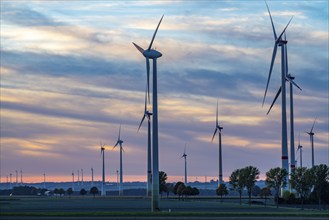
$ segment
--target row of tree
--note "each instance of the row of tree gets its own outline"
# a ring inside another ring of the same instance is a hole
[[[303,206],[304,201],[310,194],[312,191],[316,196],[320,207],[321,207],[321,203],[329,197],[329,167],[324,164],[320,164],[309,169],[305,167],[297,168],[291,173],[289,181],[291,189],[295,190],[295,191],[300,198]],[[238,192],[240,196],[240,205],[243,191],[246,189],[249,197],[249,204],[251,201],[251,196],[260,173],[257,167],[250,166],[243,168],[234,170],[229,178],[230,189]],[[288,183],[288,171],[282,168],[278,167],[269,170],[266,174],[266,183],[267,187],[262,189],[260,192],[262,196],[267,196],[271,195],[271,189],[275,190],[276,202],[278,207],[279,196],[281,192],[281,188],[285,188]],[[217,195],[221,196],[229,194],[225,184],[221,184],[216,191]]]

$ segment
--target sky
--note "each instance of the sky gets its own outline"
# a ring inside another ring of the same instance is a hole
[[[145,59],[133,45],[132,41],[144,48],[148,47],[157,24],[164,13],[164,17],[153,44],[154,48],[164,54],[158,60],[159,148],[159,169],[166,172],[170,181],[181,181],[184,174],[184,162],[181,158],[186,143],[186,149],[189,181],[215,179],[218,174],[218,139],[211,143],[211,138],[214,131],[217,98],[219,103],[219,123],[224,128],[222,132],[223,176],[226,181],[233,170],[251,165],[259,168],[262,179],[268,170],[281,165],[281,97],[277,102],[270,114],[266,113],[280,85],[280,49],[277,55],[264,108],[262,104],[274,42],[271,24],[264,1],[78,1],[5,1],[1,2],[1,182],[5,182],[8,175],[22,169],[25,182],[41,182],[45,172],[49,181],[70,181],[72,171],[84,169],[84,180],[90,180],[91,173],[90,168],[94,168],[96,179],[100,179],[101,171],[100,142],[106,143],[106,181],[116,181],[116,172],[119,168],[119,149],[112,149],[117,140],[120,123],[122,124],[121,137],[124,142],[123,167],[124,181],[146,181],[147,153],[147,127],[145,123],[138,134],[137,129],[143,115],[146,80]],[[287,29],[289,72],[296,77],[295,81],[303,90],[294,89],[295,145],[297,149],[299,133],[303,152],[303,166],[311,167],[311,150],[309,136],[304,132],[310,130],[315,117],[314,155],[316,164],[329,164],[328,79],[328,1],[292,1],[268,1],[277,33],[281,33],[291,16],[295,16]]]

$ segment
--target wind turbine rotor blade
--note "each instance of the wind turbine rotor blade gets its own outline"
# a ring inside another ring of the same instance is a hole
[[[116,143],[113,147],[112,149],[114,149],[119,143],[120,142],[116,142]]]
[[[288,72],[288,61],[287,48],[287,44],[284,45],[285,51],[284,49],[285,63],[285,69],[286,73],[285,73],[287,76]],[[284,39],[286,42],[286,33],[284,33]]]
[[[216,115],[216,127],[218,124],[218,100],[217,98],[217,102]]]
[[[271,105],[267,113],[267,115],[268,115],[276,101],[281,92],[282,88],[281,85]]]
[[[268,5],[266,1],[265,1],[267,8],[270,18],[273,31],[275,41],[276,39],[277,41],[277,37],[274,25],[270,11]]]
[[[301,91],[303,90],[293,81],[293,80],[288,77],[286,77],[287,82],[288,81],[296,87]]]
[[[288,23],[277,39],[276,42],[278,42],[282,36],[285,32],[285,31],[289,25],[294,16],[292,16]]]
[[[148,90],[147,92],[148,89],[146,85],[145,95],[144,106],[144,116],[146,114],[147,110],[147,94]]]
[[[316,120],[317,119],[315,119],[311,129],[310,133],[312,133]]]
[[[164,16],[163,14],[158,24],[153,36],[149,46],[148,49],[149,51],[151,48],[154,40],[159,27]]]
[[[139,125],[137,133],[138,131],[139,133],[139,131],[144,120],[146,116],[145,113]]]
[[[147,88],[148,100],[150,104],[150,63],[148,58],[146,58],[147,75]]]
[[[135,47],[143,54],[144,53],[144,49],[139,46],[133,42],[132,42]]]
[[[186,146],[187,144],[185,142],[184,153],[183,155],[187,154],[186,153]]]
[[[211,143],[212,143],[217,131],[217,126],[212,137]]]
[[[120,124],[119,131],[118,140],[120,140],[121,128],[121,122]]]
[[[277,51],[277,45],[275,42],[274,47],[274,49],[273,50],[271,63],[268,77],[267,82],[266,89],[264,95],[262,106],[264,105],[265,99],[267,93],[268,87],[270,80],[273,67]]]

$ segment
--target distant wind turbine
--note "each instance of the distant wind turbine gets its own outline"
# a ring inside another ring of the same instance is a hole
[[[314,134],[313,130],[316,120],[317,119],[315,119],[311,129],[310,132],[305,132],[309,135],[310,135],[311,148],[312,152],[312,167],[314,167]]]
[[[85,184],[84,183],[83,176],[83,169],[81,169],[81,185]]]
[[[106,195],[105,188],[105,151],[104,153],[105,149],[105,145],[101,143],[100,144],[101,149],[100,156],[102,156],[102,179],[101,192],[101,196],[105,196]]]
[[[121,123],[120,125],[118,139],[115,145],[114,145],[113,149],[117,146],[119,145],[120,147],[120,177],[119,192],[119,196],[122,196],[123,194],[123,174],[122,157],[122,152],[124,151],[122,145],[123,141],[122,141],[120,136],[121,130]]]
[[[138,131],[139,131],[143,122],[146,117],[147,119],[148,128],[147,141],[147,181],[147,190],[146,195],[149,196],[151,192],[152,174],[152,169],[151,165],[152,161],[151,152],[151,118],[152,114],[147,108],[147,89],[146,87],[145,96],[144,114],[143,116],[139,126]]]
[[[185,143],[184,153],[181,157],[181,158],[179,159],[184,158],[185,166],[185,175],[184,178],[185,176],[184,180],[184,184],[187,185],[187,164],[186,157],[187,159],[186,149],[186,145]]]
[[[218,187],[223,183],[222,162],[222,145],[221,134],[221,130],[224,128],[220,126],[218,120],[218,100],[217,98],[217,102],[216,117],[216,122],[214,134],[213,134],[211,142],[213,142],[213,140],[218,130],[219,138],[219,172]]]
[[[10,187],[12,184],[12,173],[9,174],[10,178]]]
[[[23,184],[23,172],[24,171],[20,170],[21,184]]]
[[[300,168],[302,168],[302,145],[300,143],[300,134],[299,136],[299,141],[297,149],[297,154],[299,150],[300,153]]]
[[[159,27],[164,16],[162,16],[153,35],[152,39],[149,46],[147,50],[145,50],[139,46],[137,44],[133,43],[136,48],[141,52],[146,59],[147,76],[148,84],[149,89],[149,72],[150,66],[149,59],[153,59],[153,97],[152,99],[153,119],[152,136],[153,134],[152,143],[152,176],[154,177],[152,180],[152,199],[151,197],[152,203],[151,208],[152,212],[161,210],[159,205],[160,201],[159,194],[159,170],[158,135],[158,109],[157,86],[157,58],[159,58],[163,55],[158,51],[152,49],[152,45]]]
[[[281,94],[282,100],[281,104],[282,110],[282,124],[281,122],[282,127],[281,132],[282,130],[281,141],[281,149],[282,157],[281,155],[282,163],[282,168],[289,172],[288,153],[287,127],[286,104],[286,88],[285,83],[287,78],[286,75],[287,75],[286,70],[285,50],[285,46],[283,45],[287,44],[287,41],[282,39],[282,36],[285,32],[293,17],[291,17],[291,18],[286,26],[278,37],[277,37],[274,25],[270,11],[266,2],[265,0],[266,5],[270,18],[274,36],[274,46],[270,68],[268,77],[262,105],[264,105],[265,100],[268,88],[275,59],[276,58],[277,48],[279,45],[281,48],[281,85],[280,92],[277,93],[277,97],[279,95],[278,93],[282,92],[282,96]],[[288,186],[285,188],[289,188]],[[282,192],[285,190],[281,190]]]
[[[78,178],[77,183],[79,187],[80,184],[80,177],[79,170],[77,170],[78,176]]]

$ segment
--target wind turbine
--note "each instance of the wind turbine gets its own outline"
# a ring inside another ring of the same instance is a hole
[[[186,145],[185,143],[184,153],[181,157],[181,158],[179,159],[184,158],[185,164],[185,176],[184,181],[186,187],[187,185],[187,166],[186,157],[187,159],[186,150]]]
[[[78,175],[78,179],[77,183],[78,181],[78,187],[80,183],[80,179],[79,170],[77,170]]]
[[[224,128],[220,126],[218,120],[218,100],[217,98],[217,102],[216,117],[216,122],[214,134],[213,134],[211,142],[213,142],[213,140],[218,130],[219,136],[219,171],[218,188],[222,182],[223,184],[222,169],[222,147],[221,134],[221,130]]]
[[[146,87],[145,96],[145,101],[144,110],[144,114],[139,126],[138,131],[139,131],[143,122],[145,118],[147,118],[148,130],[148,136],[147,141],[148,139],[147,157],[147,196],[149,196],[151,192],[152,175],[151,162],[152,164],[151,151],[151,117],[152,113],[147,109],[147,89]]]
[[[154,177],[152,180],[152,203],[151,208],[152,212],[160,210],[159,203],[160,203],[159,192],[159,170],[158,135],[158,110],[157,87],[157,58],[161,58],[162,54],[154,49],[152,49],[152,45],[159,27],[164,16],[162,16],[153,35],[152,39],[149,46],[147,50],[145,50],[139,46],[137,44],[133,43],[136,48],[141,52],[146,59],[147,77],[148,81],[147,83],[149,89],[149,72],[150,66],[149,59],[153,59],[153,93],[152,104],[153,114],[152,141],[152,176]]]
[[[297,153],[299,150],[300,154],[300,168],[302,168],[302,146],[300,144],[300,134],[299,137],[299,141],[297,149]]]
[[[10,189],[12,185],[12,173],[10,173],[9,177],[10,175]]]
[[[265,1],[270,18],[272,26],[274,37],[275,43],[274,41],[274,46],[270,68],[263,100],[263,104],[261,105],[264,105],[265,100],[269,84],[274,63],[276,57],[277,49],[278,46],[281,47],[281,86],[279,90],[280,92],[277,93],[277,97],[279,95],[278,93],[282,92],[282,96],[281,94],[282,100],[281,104],[282,110],[282,118],[281,116],[282,124],[281,122],[282,127],[281,132],[282,130],[281,141],[281,149],[282,157],[281,155],[282,163],[282,168],[287,170],[285,171],[289,172],[288,155],[288,148],[287,131],[287,127],[286,104],[286,88],[285,84],[286,80],[286,73],[285,46],[283,45],[287,44],[287,41],[282,39],[282,36],[290,23],[293,17],[292,16],[288,23],[279,36],[277,36],[271,14],[268,6],[266,2],[267,1]],[[282,192],[285,190],[281,190]],[[289,188],[288,185],[287,188]]]
[[[316,120],[317,119],[315,119],[311,129],[310,132],[305,132],[310,135],[311,148],[312,152],[312,167],[314,167],[314,140],[313,138],[314,134],[313,130]]]
[[[102,179],[101,192],[101,196],[105,196],[106,195],[105,188],[105,159],[104,161],[105,157],[104,159],[105,151],[104,153],[105,149],[105,145],[101,143],[100,144],[101,149],[100,156],[102,156]]]
[[[81,169],[81,185],[85,184],[84,183],[83,176],[83,169]]]
[[[294,117],[293,98],[293,86],[297,87],[301,92],[302,90],[294,81],[295,77],[288,73],[288,63],[287,48],[287,44],[284,44],[284,51],[285,65],[286,77],[286,81],[288,81],[290,85],[290,158],[290,171],[294,173],[295,165],[295,160],[294,133]],[[278,91],[267,113],[268,115],[271,110],[273,106],[281,92],[282,88],[282,86],[281,86]],[[286,42],[286,35],[284,32],[284,39]]]
[[[91,185],[93,188],[94,182],[94,171],[92,167],[91,169],[92,179]]]
[[[119,196],[122,196],[123,194],[123,175],[122,158],[122,152],[124,151],[122,145],[123,141],[122,141],[120,136],[121,130],[121,123],[120,125],[118,139],[116,143],[113,148],[113,149],[117,146],[119,145],[120,147],[120,177],[119,192]]]

